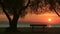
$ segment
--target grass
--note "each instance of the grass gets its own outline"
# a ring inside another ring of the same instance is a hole
[[[5,32],[6,28],[0,28],[0,34],[60,34],[60,27],[56,27],[52,28],[46,28],[45,31],[41,31],[44,29],[37,29],[25,28],[19,28],[17,29],[21,32]]]

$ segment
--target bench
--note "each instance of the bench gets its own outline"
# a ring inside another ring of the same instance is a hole
[[[42,31],[45,31],[47,26],[46,24],[30,24],[30,25],[33,31],[34,29],[38,30],[41,30],[42,28]]]

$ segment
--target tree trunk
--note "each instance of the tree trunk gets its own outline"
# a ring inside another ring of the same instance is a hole
[[[17,21],[15,20],[10,21],[12,22],[8,22],[10,23],[10,27],[11,31],[13,31],[17,30]]]
[[[9,22],[10,27],[10,31],[16,32],[17,30],[18,32],[17,28],[17,24],[19,16],[15,15],[14,14],[13,20]]]

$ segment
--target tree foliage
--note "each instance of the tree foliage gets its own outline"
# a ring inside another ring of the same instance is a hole
[[[60,0],[36,0],[32,1],[32,2],[30,6],[33,11],[31,12],[35,12],[33,13],[37,14],[43,13],[43,10],[45,14],[46,10],[46,6],[49,4],[50,5],[48,9],[50,10],[54,10],[56,14],[60,17],[60,15],[57,13],[60,11],[57,11],[59,5],[60,8]],[[37,10],[40,8],[40,11]],[[58,5],[57,6],[57,4],[58,4]],[[47,12],[48,12],[48,11],[47,10]],[[39,12],[40,12],[41,13],[39,13]]]

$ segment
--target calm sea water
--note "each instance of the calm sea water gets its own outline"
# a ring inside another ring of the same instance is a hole
[[[30,27],[30,24],[17,24],[17,27]],[[9,24],[4,23],[0,23],[0,27],[9,27]]]
[[[17,27],[30,27],[30,24],[24,23],[19,23],[18,22]],[[9,27],[9,23],[4,22],[0,22],[0,27]],[[48,25],[48,27],[60,27],[60,24],[56,24],[54,25]]]

